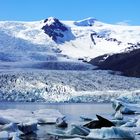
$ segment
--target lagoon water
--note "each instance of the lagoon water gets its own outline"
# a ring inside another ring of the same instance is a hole
[[[34,111],[40,109],[56,109],[60,111],[63,115],[66,115],[69,124],[75,123],[76,124],[82,124],[86,123],[84,122],[80,119],[80,116],[86,116],[92,118],[96,118],[96,114],[99,114],[104,116],[108,116],[112,114],[113,112],[113,110],[111,104],[103,104],[97,103],[99,104],[81,103],[76,104],[70,103],[72,104],[65,103],[61,104],[57,104],[39,103],[24,103],[6,102],[1,102],[0,104],[0,108],[1,110],[10,109],[15,109],[30,110]],[[47,133],[49,131],[54,131],[61,128],[58,128],[54,125],[43,125],[38,127],[39,129],[36,134],[32,134],[22,138],[25,140],[28,140],[26,139],[33,140],[47,140],[49,139]]]
[[[113,110],[111,104],[101,103],[95,103],[97,104],[91,103],[59,103],[55,104],[41,103],[34,103],[22,102],[24,103],[18,102],[20,103],[12,102],[0,102],[0,108],[1,110],[10,109],[16,109],[29,110],[34,111],[40,109],[55,109],[59,110],[62,114],[76,118],[82,115],[92,117],[96,115],[96,114],[105,115],[113,113]]]

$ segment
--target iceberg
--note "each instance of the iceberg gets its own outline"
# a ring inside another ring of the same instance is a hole
[[[117,138],[121,139],[125,139],[134,140],[135,136],[133,132],[128,131],[117,127],[110,127],[112,128],[107,128],[95,129],[91,130],[91,133],[87,136],[90,137],[104,139],[116,139],[114,138],[118,139]]]

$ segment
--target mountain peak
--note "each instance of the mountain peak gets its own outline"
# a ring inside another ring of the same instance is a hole
[[[66,41],[73,39],[74,37],[73,35],[67,26],[61,22],[56,18],[52,17],[47,18],[49,19],[44,20],[44,21],[45,24],[42,28],[48,36],[52,38],[55,42],[60,43],[64,43]]]
[[[95,22],[96,20],[97,22],[97,19],[90,17],[82,20],[76,21],[73,23],[78,26],[92,26]]]
[[[45,18],[44,23],[47,23],[48,26],[53,25],[51,24],[55,24],[53,23],[60,21],[56,18],[54,17],[50,17],[46,19]]]

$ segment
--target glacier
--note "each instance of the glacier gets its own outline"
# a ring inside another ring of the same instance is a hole
[[[37,102],[46,102],[50,103],[61,102],[93,102],[91,103],[100,102],[111,102],[111,99],[115,99],[117,98],[127,102],[136,103],[140,102],[140,92],[139,88],[140,82],[139,78],[125,77],[126,76],[116,75],[112,74],[110,71],[94,70],[76,71],[68,70],[70,71],[62,70],[32,70],[28,70],[21,69],[14,71],[0,72],[0,101],[4,101]]]

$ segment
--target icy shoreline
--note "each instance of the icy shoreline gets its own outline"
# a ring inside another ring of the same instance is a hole
[[[19,70],[21,71],[1,72],[0,75],[0,101],[19,102],[35,102],[58,103],[62,103],[66,102],[71,103],[90,102],[88,103],[103,102],[109,102],[113,99],[118,98],[127,102],[136,103],[140,102],[140,79],[138,78],[127,77],[118,75],[114,75],[109,71],[96,70],[88,71],[48,71],[50,70],[45,71],[39,70],[41,71],[25,71]]]
[[[50,136],[50,140],[52,137],[55,140],[59,138],[66,139],[71,137],[72,138],[78,138],[78,140],[91,138],[94,139],[108,139],[115,138],[119,140],[130,140],[130,139],[134,140],[139,140],[140,117],[138,114],[130,115],[124,115],[123,113],[123,117],[121,120],[115,117],[112,113],[111,104],[110,106],[106,106],[102,104],[99,104],[99,105],[94,107],[94,103],[93,106],[88,105],[90,106],[87,107],[91,109],[84,111],[86,112],[80,112],[76,109],[74,113],[73,110],[66,110],[69,109],[64,107],[66,106],[61,106],[64,110],[63,114],[60,110],[60,108],[54,109],[46,105],[43,105],[45,109],[41,108],[40,107],[35,109],[34,106],[30,107],[26,107],[23,109],[21,109],[21,106],[17,106],[9,109],[10,108],[4,109],[0,108],[0,129],[0,138],[4,138],[7,140],[12,137],[12,140],[19,140],[19,138],[25,139],[30,139],[30,137],[34,138],[43,139],[47,138],[46,139]],[[83,125],[97,120],[96,115],[98,111],[102,114],[102,117],[104,117],[115,124],[116,125],[112,127],[106,126],[99,128],[88,128],[82,127]],[[58,128],[56,123],[56,119],[59,118],[63,118],[61,117],[66,116],[66,121],[67,119],[68,126],[66,129]],[[140,105],[138,104],[133,105],[122,102],[121,101],[114,100],[115,106],[116,104],[115,109],[120,101],[127,109],[128,106],[132,111],[133,109],[137,108],[137,112],[140,111]],[[74,116],[73,117],[77,116],[77,121],[76,121],[68,115],[70,114]],[[80,106],[81,111],[82,111],[86,108],[83,107],[87,104]],[[81,117],[81,113],[86,116]],[[87,117],[91,119],[89,120],[85,120]],[[109,107],[107,111],[106,112],[106,107]],[[88,135],[84,135],[85,131]],[[35,136],[33,132],[37,134]],[[24,106],[24,102],[22,105]],[[29,133],[30,135],[27,134]]]

